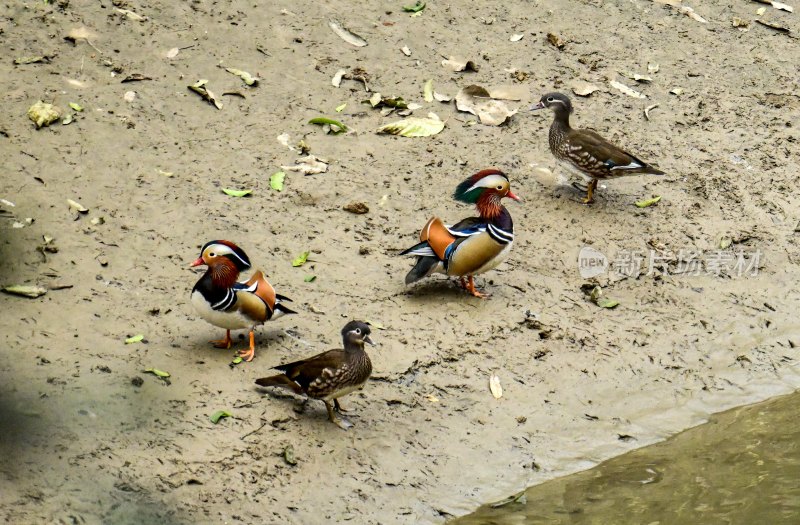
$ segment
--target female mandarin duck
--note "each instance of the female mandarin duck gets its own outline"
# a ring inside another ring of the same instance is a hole
[[[237,282],[240,273],[251,268],[251,263],[244,251],[233,243],[225,240],[215,240],[207,243],[201,249],[200,257],[190,264],[193,267],[207,264],[208,269],[192,289],[191,300],[196,310],[202,318],[213,325],[226,329],[226,339],[211,342],[218,348],[230,348],[232,343],[230,333],[232,329],[250,329],[249,337],[250,343],[249,349],[239,351],[240,356],[247,361],[252,361],[255,354],[254,327],[285,314],[296,314],[281,303],[292,300],[276,293],[261,271],[257,271],[245,282]]]
[[[437,217],[431,218],[420,233],[420,243],[404,251],[400,255],[417,255],[417,262],[405,279],[407,285],[435,273],[443,273],[449,276],[458,276],[462,287],[478,298],[486,296],[475,289],[473,277],[496,267],[508,254],[514,239],[512,217],[500,201],[505,197],[520,200],[510,189],[510,182],[504,173],[496,169],[485,169],[470,177],[458,185],[454,193],[454,198],[459,201],[476,205],[480,217],[469,217],[452,226],[447,226]]]
[[[608,141],[593,131],[586,129],[574,129],[570,126],[569,117],[574,110],[569,97],[560,93],[549,93],[540,98],[539,103],[533,106],[531,110],[549,108],[554,111],[554,119],[549,130],[549,144],[551,152],[557,160],[568,172],[577,174],[589,180],[587,195],[582,202],[587,205],[593,203],[593,195],[599,180],[637,174],[665,175],[662,171],[644,162]]]
[[[371,329],[364,321],[349,321],[342,330],[343,349],[334,349],[309,358],[274,367],[283,373],[273,376],[257,379],[256,384],[263,386],[274,386],[286,388],[298,394],[305,394],[310,398],[323,400],[327,408],[329,420],[346,430],[353,425],[349,421],[335,417],[334,409],[338,412],[345,412],[337,399],[356,390],[363,388],[372,373],[372,364],[365,350],[364,344],[376,344],[370,339]]]

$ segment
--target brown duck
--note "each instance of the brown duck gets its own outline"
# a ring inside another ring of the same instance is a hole
[[[370,337],[371,331],[369,325],[361,321],[351,321],[341,330],[344,349],[334,349],[309,358],[273,367],[284,373],[255,380],[257,385],[264,386],[273,386],[286,388],[298,394],[305,394],[310,398],[321,400],[325,403],[330,421],[346,430],[352,426],[350,422],[334,415],[334,407],[337,412],[344,412],[337,398],[363,388],[371,374],[372,368],[371,362],[365,350],[364,343],[375,345]]]
[[[569,122],[569,116],[573,111],[572,103],[566,95],[559,93],[550,93],[541,97],[539,103],[533,106],[531,110],[549,108],[554,111],[554,119],[549,131],[549,149],[559,163],[570,172],[590,179],[584,204],[593,203],[593,193],[597,186],[599,180],[637,174],[665,175],[662,171],[642,161],[631,154],[612,144],[593,131],[586,129],[573,129]]]

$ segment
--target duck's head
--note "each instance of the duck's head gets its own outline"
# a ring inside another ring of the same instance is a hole
[[[361,321],[349,321],[344,327],[341,333],[346,347],[348,344],[362,346],[366,343],[374,346],[375,344],[370,337],[371,330],[369,325],[365,322]]]
[[[532,110],[538,110],[546,108],[550,108],[557,114],[569,115],[574,111],[569,97],[561,93],[553,92],[543,95],[538,103],[530,108]]]
[[[208,242],[201,248],[200,255],[191,265],[193,267],[202,265],[206,265],[212,268],[219,266],[235,267],[238,273],[251,268],[251,264],[248,257],[244,251],[232,242],[224,240],[214,240]]]
[[[500,213],[502,198],[507,197],[517,201],[522,200],[511,191],[509,179],[501,170],[490,168],[478,172],[465,180],[458,185],[453,195],[456,200],[466,203],[475,204],[482,216],[490,218]]]

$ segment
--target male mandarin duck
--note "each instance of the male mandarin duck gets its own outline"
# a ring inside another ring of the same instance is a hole
[[[239,350],[239,355],[248,362],[254,358],[255,353],[254,332],[255,326],[285,314],[292,314],[296,313],[282,304],[290,299],[276,293],[273,287],[264,277],[259,269],[245,282],[237,282],[240,273],[251,268],[250,260],[243,250],[231,242],[223,240],[215,240],[206,243],[202,248],[198,259],[191,263],[191,267],[207,265],[208,269],[192,289],[191,302],[201,317],[214,326],[226,329],[226,339],[211,342],[218,348],[231,348],[232,342],[229,331],[237,329],[249,329],[250,349]]]
[[[437,217],[431,218],[420,233],[420,243],[400,253],[400,255],[417,255],[417,262],[405,279],[407,285],[435,273],[443,273],[449,276],[458,276],[462,287],[478,298],[486,296],[475,289],[473,277],[496,267],[507,255],[513,243],[514,235],[511,215],[501,202],[504,197],[520,200],[510,189],[510,183],[506,175],[498,169],[485,169],[466,179],[457,186],[453,196],[458,201],[476,205],[480,217],[469,217],[452,226],[447,226]]]
[[[370,336],[371,331],[369,325],[361,321],[350,321],[341,331],[344,349],[334,349],[306,359],[274,367],[284,373],[269,377],[257,379],[256,384],[263,386],[273,386],[286,388],[298,394],[305,394],[310,398],[321,400],[325,403],[330,421],[345,429],[353,426],[349,421],[335,417],[333,410],[345,412],[337,399],[356,390],[363,388],[371,374],[372,366],[364,347],[365,343],[375,345]]]
[[[539,103],[533,106],[531,110],[549,108],[554,111],[554,119],[549,131],[549,145],[551,152],[562,166],[568,171],[590,179],[584,204],[593,203],[593,193],[597,186],[599,180],[637,174],[665,175],[662,171],[640,160],[631,154],[612,144],[593,131],[585,129],[574,129],[570,127],[569,116],[573,111],[571,101],[566,95],[559,93],[550,93],[541,97]]]

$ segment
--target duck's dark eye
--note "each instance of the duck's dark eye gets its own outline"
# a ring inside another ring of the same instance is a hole
[[[498,190],[502,190],[502,186],[497,186],[496,189]]]
[[[355,329],[355,333],[358,335],[362,334],[361,333],[361,329],[360,328],[356,328],[358,329]]]
[[[547,102],[552,102],[554,101],[553,97],[548,97],[547,100]]]
[[[210,257],[214,257],[217,255],[213,252],[209,254]]]

